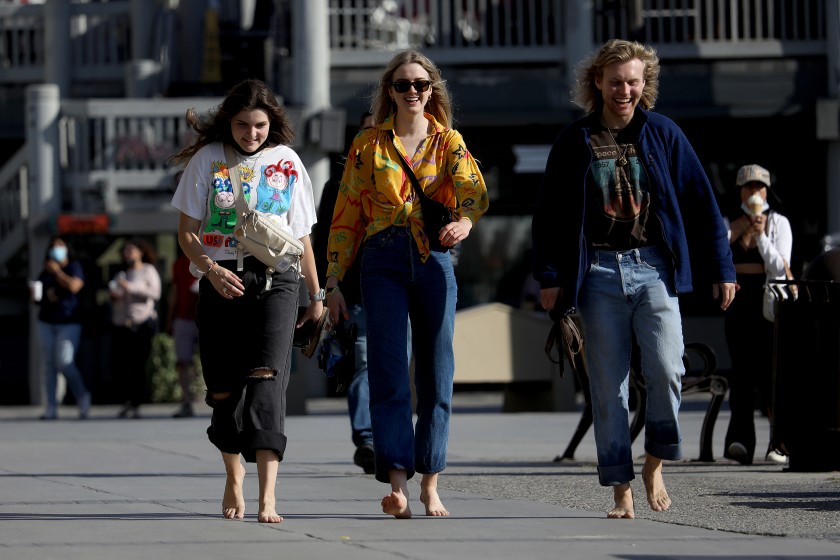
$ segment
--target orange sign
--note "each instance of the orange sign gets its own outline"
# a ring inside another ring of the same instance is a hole
[[[57,219],[56,224],[57,230],[59,234],[104,234],[108,233],[109,227],[109,217],[105,214],[60,214]]]

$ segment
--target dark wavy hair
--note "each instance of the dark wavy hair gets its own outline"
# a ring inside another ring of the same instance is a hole
[[[152,244],[142,237],[132,237],[125,240],[123,245],[123,249],[129,245],[136,247],[140,250],[142,256],[141,258],[143,262],[150,264],[155,264],[157,260],[157,254]]]
[[[653,48],[636,42],[617,39],[613,39],[604,44],[598,51],[580,63],[576,70],[576,85],[573,94],[575,103],[589,113],[598,112],[603,106],[603,98],[601,92],[596,85],[596,78],[602,78],[604,67],[617,62],[627,62],[634,59],[639,59],[644,65],[644,75],[645,83],[639,104],[648,111],[654,107],[658,94],[660,66],[658,56]]]
[[[241,82],[230,90],[221,104],[209,112],[207,119],[203,120],[195,108],[188,109],[186,115],[187,122],[198,133],[198,138],[192,145],[185,148],[170,157],[170,162],[177,164],[186,162],[202,147],[215,142],[221,142],[236,145],[231,133],[231,119],[241,111],[264,110],[269,118],[269,130],[267,142],[273,144],[291,145],[294,135],[291,123],[284,108],[278,103],[275,95],[264,82],[254,79],[249,79]]]

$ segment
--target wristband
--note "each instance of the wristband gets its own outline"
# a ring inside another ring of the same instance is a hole
[[[216,261],[211,261],[211,262],[206,271],[202,271],[196,267],[199,273],[203,276],[209,273],[217,265]]]
[[[325,291],[322,287],[319,291],[314,294],[309,293],[309,297],[310,301],[324,301],[325,297],[326,297],[325,292]]]

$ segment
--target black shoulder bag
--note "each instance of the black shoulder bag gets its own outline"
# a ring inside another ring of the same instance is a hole
[[[413,187],[415,193],[420,202],[425,231],[429,242],[429,248],[434,251],[441,252],[449,252],[453,248],[442,245],[439,239],[439,232],[445,225],[453,221],[452,211],[443,204],[428,197],[423,191],[411,167],[402,155],[398,159],[403,167]]]

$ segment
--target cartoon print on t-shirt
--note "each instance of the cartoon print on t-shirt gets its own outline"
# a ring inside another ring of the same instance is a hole
[[[235,200],[227,166],[218,162],[214,162],[212,169],[213,180],[212,185],[213,190],[210,202],[211,217],[205,231],[210,232],[232,233],[236,222]],[[253,170],[244,170],[241,174],[241,182],[246,201],[250,200],[250,184],[245,180],[250,180],[253,176]]]
[[[294,168],[293,162],[281,159],[278,163],[266,166],[261,174],[257,190],[257,210],[262,212],[280,215],[288,211],[294,186],[298,179],[299,174]]]
[[[235,221],[235,200],[229,180],[216,177],[213,182],[214,195],[211,203],[212,213],[212,218],[208,227],[214,230],[226,231],[231,230]]]

